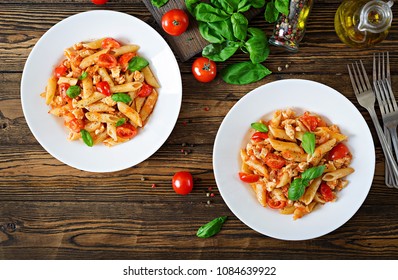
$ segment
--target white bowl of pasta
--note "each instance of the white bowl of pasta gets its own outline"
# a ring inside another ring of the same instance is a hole
[[[375,161],[375,156],[373,140],[369,129],[361,114],[351,102],[334,89],[313,81],[292,79],[273,82],[262,86],[247,94],[237,102],[223,120],[216,137],[213,154],[213,164],[216,182],[222,196],[229,208],[240,220],[253,229],[265,235],[284,240],[302,240],[314,238],[327,234],[343,225],[357,212],[367,196],[373,180]]]
[[[62,162],[77,169],[93,172],[112,172],[128,168],[145,160],[158,150],[168,138],[177,121],[182,99],[182,84],[179,68],[173,53],[163,38],[149,25],[133,16],[118,12],[97,10],[74,15],[63,20],[52,27],[41,37],[32,50],[25,64],[21,82],[21,99],[24,114],[29,127],[36,139],[49,153]]]

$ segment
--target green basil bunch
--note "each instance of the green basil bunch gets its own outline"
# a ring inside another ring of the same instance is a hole
[[[289,0],[271,0],[266,4],[266,0],[210,0],[210,4],[197,0],[185,0],[186,7],[198,22],[199,30],[202,37],[210,43],[202,50],[202,56],[206,57],[216,62],[222,62],[227,60],[239,50],[249,55],[251,61],[234,64],[227,67],[221,71],[221,75],[224,81],[231,84],[249,84],[257,81],[272,73],[271,71],[261,64],[266,60],[269,54],[269,49],[267,37],[261,29],[248,26],[248,20],[243,13],[247,11],[251,8],[261,8],[266,7],[264,16],[267,22],[272,22],[276,21],[280,13],[288,14],[289,10]]]
[[[206,57],[216,62],[222,62],[227,60],[239,50],[249,54],[250,62],[245,62],[231,65],[221,71],[221,75],[224,81],[231,84],[246,84],[258,81],[272,72],[260,64],[265,61],[269,54],[268,40],[264,32],[260,29],[248,26],[248,20],[243,13],[247,11],[251,8],[262,8],[265,4],[265,0],[210,0],[210,3],[205,3],[198,0],[185,0],[188,11],[193,15],[198,22],[199,30],[203,38],[210,43],[202,50],[202,56]]]

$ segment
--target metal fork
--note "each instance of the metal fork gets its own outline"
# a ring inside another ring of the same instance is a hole
[[[398,156],[398,138],[396,129],[398,124],[398,108],[391,85],[391,81],[389,59],[389,54],[387,51],[386,56],[386,61],[384,58],[384,53],[379,53],[376,60],[376,54],[373,55],[373,82],[376,95],[384,124],[384,133],[390,148],[394,147],[395,153]],[[391,170],[390,162],[386,161],[385,177],[386,185],[390,187],[398,185],[398,177],[394,176]]]
[[[390,161],[392,171],[395,177],[398,177],[398,168],[397,163],[394,158],[391,149],[388,145],[388,143],[378,120],[374,107],[375,102],[376,98],[374,94],[365,69],[361,60],[360,59],[361,71],[358,64],[359,63],[352,64],[352,73],[349,65],[347,65],[350,78],[354,92],[358,101],[360,105],[366,109],[369,113],[376,129],[377,134],[381,143],[383,151],[388,161]],[[394,187],[398,187],[394,185]]]

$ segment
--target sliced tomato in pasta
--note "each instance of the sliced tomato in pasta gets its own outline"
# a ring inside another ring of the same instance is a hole
[[[286,165],[286,160],[282,157],[276,154],[272,153],[268,153],[265,158],[264,160],[266,165],[273,169],[279,169]]]

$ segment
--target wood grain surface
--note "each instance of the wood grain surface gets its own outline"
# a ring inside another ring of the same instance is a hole
[[[178,58],[183,84],[183,101],[179,117],[175,127],[165,144],[149,159],[127,170],[111,173],[90,173],[77,170],[61,163],[44,150],[31,133],[22,112],[20,97],[20,81],[25,61],[36,42],[49,28],[66,17],[89,10],[102,9],[119,11],[138,17],[158,30],[160,26],[142,1],[134,0],[109,1],[105,6],[95,6],[89,1],[46,0],[12,1],[0,0],[0,259],[396,259],[398,255],[398,190],[388,188],[384,182],[384,155],[367,111],[359,106],[353,94],[346,67],[346,63],[361,58],[370,72],[372,53],[390,50],[393,87],[398,93],[398,5],[393,7],[394,19],[390,33],[386,40],[373,48],[358,50],[348,48],[340,42],[334,31],[333,18],[340,1],[316,1],[309,18],[306,34],[297,53],[293,54],[272,45],[270,56],[264,64],[274,73],[259,82],[243,86],[225,84],[219,76],[210,84],[202,84],[196,81],[191,73],[192,58],[184,62],[182,58]],[[360,111],[370,127],[375,142],[376,162],[375,174],[370,193],[357,213],[345,224],[331,233],[315,239],[297,242],[282,241],[259,234],[242,223],[229,209],[218,192],[212,168],[212,153],[215,136],[224,117],[233,105],[250,90],[273,81],[292,78],[307,79],[326,84],[345,95]],[[193,192],[187,196],[178,196],[171,188],[171,175],[180,170],[189,170],[196,180]],[[195,236],[197,229],[210,220],[223,214],[229,217],[220,234],[208,239],[200,239]],[[270,35],[274,26],[265,22],[260,13],[250,21],[252,26],[263,28]],[[219,69],[235,62],[249,60],[246,54],[238,53],[227,62],[218,64]],[[215,195],[208,197],[209,191]]]

